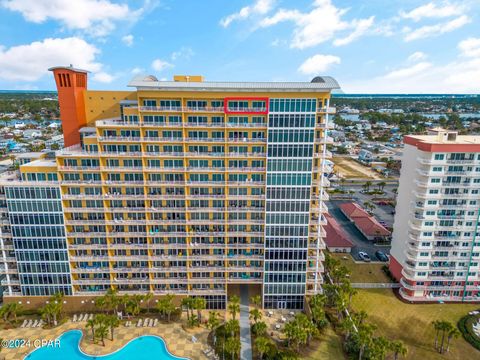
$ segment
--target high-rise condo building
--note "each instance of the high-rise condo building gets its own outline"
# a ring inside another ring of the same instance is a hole
[[[257,288],[267,308],[302,308],[306,295],[321,292],[322,283],[325,216],[328,180],[324,175],[330,171],[325,161],[331,154],[326,150],[329,115],[335,111],[329,105],[330,91],[339,87],[331,77],[317,77],[310,82],[205,82],[201,76],[175,76],[173,81],[159,81],[153,76],[136,78],[129,85],[134,91],[87,91],[87,72],[70,67],[54,67],[53,72],[58,90],[65,149],[20,166],[20,177],[10,174],[2,180],[0,200],[4,213],[0,239],[6,301],[15,301],[30,297],[32,302],[59,291],[84,303],[110,289],[129,294],[152,292],[155,296],[170,293],[181,296],[204,296],[210,308],[223,308],[230,288],[242,283]]]
[[[480,233],[479,222],[480,200],[480,136],[459,135],[454,131],[435,129],[428,135],[411,135],[404,138],[404,149],[394,225],[390,265],[391,273],[401,282],[400,295],[405,299],[411,301],[480,301]]]

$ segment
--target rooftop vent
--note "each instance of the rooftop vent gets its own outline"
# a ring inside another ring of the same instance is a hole
[[[324,78],[320,76],[318,76],[314,77],[311,81],[311,83],[325,83],[325,82]]]

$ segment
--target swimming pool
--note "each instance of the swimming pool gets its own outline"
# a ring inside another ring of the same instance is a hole
[[[79,343],[83,333],[79,330],[72,330],[64,333],[60,337],[60,346],[54,347],[43,347],[36,350],[25,357],[25,359],[32,360],[92,360],[96,359],[107,360],[128,360],[132,359],[139,360],[187,360],[189,359],[176,357],[168,352],[164,340],[157,336],[148,335],[139,337],[132,340],[123,347],[115,352],[104,356],[91,356],[84,353],[79,349]]]

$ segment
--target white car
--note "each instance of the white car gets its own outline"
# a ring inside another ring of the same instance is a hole
[[[358,254],[361,260],[363,260],[365,262],[370,262],[371,260],[369,255],[365,252],[359,252]]]

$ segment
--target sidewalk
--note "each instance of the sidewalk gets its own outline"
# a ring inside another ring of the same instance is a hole
[[[240,293],[240,321],[239,319],[240,327],[240,340],[241,344],[240,359],[243,360],[252,360],[252,346],[250,330],[249,311],[249,295],[247,286],[242,286]]]

